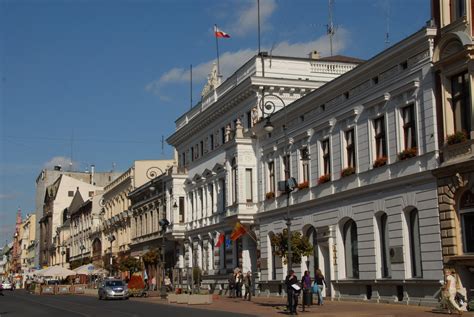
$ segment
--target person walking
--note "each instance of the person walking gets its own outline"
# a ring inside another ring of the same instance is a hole
[[[251,291],[252,284],[252,276],[250,271],[249,270],[244,278],[244,283],[245,289],[244,300],[247,300],[247,296],[249,302],[251,300],[252,290]]]
[[[311,292],[311,278],[309,272],[310,271],[305,271],[303,277],[302,275],[301,283],[303,290],[302,310],[303,311],[305,311],[305,295]],[[309,303],[307,303],[308,306],[312,304],[310,301]]]
[[[322,292],[325,286],[327,287],[327,285],[324,276],[321,271],[320,269],[317,269],[315,273],[315,279],[313,287],[313,292],[317,294],[318,296],[318,305],[323,305],[323,297]]]
[[[286,278],[285,283],[287,288],[288,304],[288,310],[291,316],[292,315],[297,315],[297,311],[298,297],[300,293],[301,289],[301,288],[298,284],[298,280],[293,270],[289,270],[289,274]]]
[[[151,283],[152,285],[151,290],[154,291],[156,290],[156,277],[154,276],[152,276]]]
[[[231,273],[229,278],[228,281],[229,297],[231,298],[235,297],[235,287],[236,278],[235,280],[236,274],[237,273]]]
[[[446,304],[447,304],[447,308],[450,314],[454,312],[455,313],[461,315],[467,308],[460,306],[456,300],[456,295],[461,287],[460,286],[454,269],[448,268],[444,268],[445,279],[445,283],[443,289],[442,295]]]
[[[236,293],[236,297],[238,298],[242,298],[242,285],[243,281],[242,274],[239,270],[239,272],[237,272],[235,280]]]

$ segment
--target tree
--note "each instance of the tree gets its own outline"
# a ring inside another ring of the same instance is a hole
[[[291,239],[292,261],[293,264],[300,264],[303,256],[310,256],[313,252],[313,247],[310,243],[308,237],[303,237],[301,233],[296,231],[291,231]],[[284,263],[287,264],[288,262],[288,230],[284,228],[283,232],[275,234],[271,239],[271,243],[275,246],[275,254],[283,258]]]
[[[143,255],[143,262],[148,265],[155,265],[159,262],[160,258],[160,255],[157,249],[153,248],[154,249],[151,249]]]
[[[141,266],[139,260],[133,257],[129,256],[120,262],[120,271],[124,272],[127,271],[130,273],[130,276],[135,272],[139,271]]]

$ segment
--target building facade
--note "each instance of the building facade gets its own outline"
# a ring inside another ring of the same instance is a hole
[[[438,27],[433,60],[436,83],[435,93],[437,98],[439,144],[441,156],[441,167],[434,172],[438,182],[438,197],[443,259],[446,266],[454,267],[461,277],[462,282],[468,293],[468,297],[472,297],[474,286],[474,163],[474,98],[473,94],[474,88],[474,48],[473,37],[474,33],[473,0],[446,1],[432,0],[434,24]]]

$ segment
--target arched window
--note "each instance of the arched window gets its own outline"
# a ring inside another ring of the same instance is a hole
[[[379,236],[380,245],[381,265],[381,277],[386,278],[391,276],[390,264],[389,255],[389,239],[388,222],[388,218],[386,213],[382,213],[378,218]]]
[[[461,229],[462,236],[463,250],[464,253],[474,253],[474,195],[471,190],[466,190],[462,195],[460,199],[460,208],[459,212]]]
[[[69,217],[69,215],[68,208],[64,209],[63,214],[62,221],[63,225]]]
[[[419,224],[419,215],[417,209],[413,209],[407,214],[408,218],[409,240],[411,263],[412,277],[422,277],[422,272],[421,249],[420,239]]]
[[[312,226],[308,229],[307,234],[307,236],[310,243],[311,243],[313,247],[313,251],[312,255],[308,256],[308,269],[310,273],[311,276],[315,276],[315,272],[319,267],[319,255],[317,243],[317,234],[316,229]]]
[[[272,239],[274,235],[273,233],[270,233],[269,236],[270,251],[271,250],[269,257],[269,269],[271,272],[270,276],[271,280],[276,280],[276,255],[275,253],[276,249],[274,244],[272,243]]]
[[[355,222],[351,219],[344,224],[343,231],[344,252],[345,258],[346,277],[351,278],[359,278],[359,271],[358,248],[358,244],[357,227]]]

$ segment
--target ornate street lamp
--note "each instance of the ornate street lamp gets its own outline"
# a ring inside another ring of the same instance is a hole
[[[113,260],[112,245],[114,240],[115,242],[115,237],[114,235],[110,235],[108,238],[108,239],[110,242],[110,270],[109,275],[112,276],[113,264]]]
[[[170,224],[170,222],[165,218],[164,218],[159,221],[160,228],[161,226],[162,238],[161,263],[160,263],[162,275],[161,286],[161,295],[160,293],[161,298],[166,298],[167,296],[167,291],[166,286],[164,281],[165,279],[165,249],[165,244],[166,240],[165,236],[167,229],[167,228]]]

